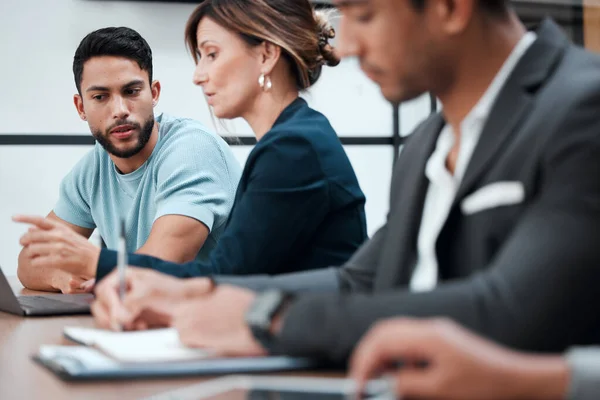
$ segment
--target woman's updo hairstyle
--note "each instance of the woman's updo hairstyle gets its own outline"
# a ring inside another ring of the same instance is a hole
[[[208,17],[229,31],[237,33],[247,44],[254,47],[265,41],[270,42],[282,48],[282,55],[289,63],[296,80],[297,90],[304,90],[313,85],[320,77],[323,65],[336,66],[341,61],[328,41],[335,37],[335,32],[329,21],[326,13],[314,10],[308,0],[204,0],[193,12],[188,20],[185,31],[185,38],[187,46],[197,63],[199,59],[197,37],[197,28],[203,18]]]

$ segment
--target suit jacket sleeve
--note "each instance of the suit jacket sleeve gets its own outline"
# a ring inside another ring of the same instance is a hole
[[[289,292],[314,292],[363,291],[370,290],[381,244],[385,235],[385,226],[375,234],[373,238],[365,243],[346,264],[339,268],[331,268],[272,276],[265,275],[245,276],[214,276],[215,281],[219,284],[229,284],[257,291],[275,288]]]
[[[567,400],[596,400],[600,392],[600,348],[596,347],[592,348],[576,348],[572,349],[567,353],[566,358],[570,371],[570,382],[568,391]]]
[[[560,129],[544,144],[540,169],[540,190],[488,268],[470,277],[441,284],[432,292],[412,293],[405,289],[373,295],[309,295],[300,297],[288,308],[280,337],[282,350],[287,353],[318,356],[343,361],[374,322],[391,317],[406,316],[427,317],[446,316],[485,336],[509,346],[527,350],[562,351],[571,344],[573,336],[581,337],[597,320],[597,310],[589,304],[597,304],[597,283],[600,279],[600,246],[597,241],[600,230],[600,121],[598,114],[600,91],[594,91],[569,109]]]

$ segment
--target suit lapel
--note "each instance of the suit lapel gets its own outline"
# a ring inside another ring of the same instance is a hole
[[[494,111],[489,116],[483,128],[482,133],[473,153],[472,157],[469,163],[455,199],[455,203],[469,193],[471,189],[485,172],[499,154],[501,154],[504,146],[509,142],[509,139],[516,129],[518,123],[528,112],[532,104],[532,100],[530,95],[522,91],[520,86],[512,81],[509,85],[505,86],[494,107]]]
[[[429,183],[425,175],[425,166],[434,149],[440,132],[445,122],[440,114],[434,114],[421,127],[414,132],[403,150],[394,172],[391,188],[390,205],[390,213],[387,225],[388,230],[380,258],[374,286],[376,290],[389,289],[404,283],[411,276],[416,252],[416,239],[418,234],[425,197]]]
[[[494,104],[491,112],[485,124],[454,201],[454,205],[461,201],[472,189],[493,163],[510,141],[510,139],[523,124],[519,124],[527,115],[533,104],[534,94],[553,71],[566,47],[567,40],[556,25],[548,20],[543,23],[538,33],[538,37],[521,59],[500,92]]]

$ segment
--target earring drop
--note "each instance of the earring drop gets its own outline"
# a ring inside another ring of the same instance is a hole
[[[259,86],[266,92],[268,92],[272,87],[272,82],[269,76],[262,73],[259,78],[258,83],[259,81]]]
[[[266,76],[265,91],[267,91],[271,90],[272,86],[272,82],[269,76]]]

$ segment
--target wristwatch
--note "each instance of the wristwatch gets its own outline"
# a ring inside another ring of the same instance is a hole
[[[279,290],[269,290],[258,294],[245,316],[245,320],[254,337],[270,354],[277,354],[277,338],[271,332],[272,323],[274,318],[287,302],[291,299],[291,295]]]

